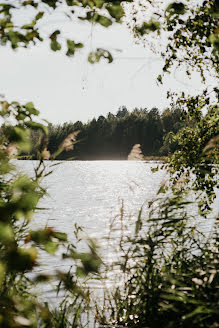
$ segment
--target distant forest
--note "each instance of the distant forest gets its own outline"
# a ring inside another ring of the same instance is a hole
[[[161,114],[157,108],[147,109],[140,109],[136,108],[130,113],[125,106],[121,106],[115,115],[110,113],[105,117],[101,115],[96,120],[95,118],[85,124],[80,121],[49,126],[49,135],[47,149],[52,154],[56,152],[65,138],[74,131],[81,130],[77,137],[78,142],[74,145],[74,149],[69,151],[64,151],[55,158],[64,160],[72,158],[80,160],[118,159],[126,159],[134,144],[141,144],[142,153],[146,156],[165,156],[172,152],[176,149],[177,145],[174,141],[174,134],[186,124],[181,118],[183,113],[181,109],[177,108],[165,109]],[[42,148],[43,141],[40,146],[38,142],[39,136],[33,131],[32,136],[35,144]],[[35,145],[34,155],[35,158],[37,150]]]

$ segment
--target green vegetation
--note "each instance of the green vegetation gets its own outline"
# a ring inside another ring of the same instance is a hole
[[[104,301],[104,307],[96,302],[96,319],[102,326],[128,327],[175,328],[218,327],[219,317],[218,300],[219,296],[218,283],[218,227],[216,223],[209,232],[201,232],[202,220],[196,216],[188,215],[189,209],[196,204],[185,200],[185,195],[178,191],[173,197],[157,198],[150,206],[151,210],[148,217],[143,217],[140,211],[132,237],[122,236],[120,243],[120,250],[122,254],[114,264],[113,269],[117,274],[115,280],[116,286],[107,290]],[[121,229],[125,230],[125,220],[121,217]]]
[[[200,222],[207,219],[215,197],[215,190],[218,185],[219,129],[218,88],[210,86],[195,96],[169,94],[176,108],[181,108],[185,113],[186,125],[180,129],[174,139],[178,146],[170,160],[167,168],[170,174],[170,180],[161,186],[156,200],[148,206],[152,209],[147,219],[139,212],[133,237],[121,240],[120,245],[124,255],[119,265],[125,280],[124,284],[115,289],[103,303],[96,305],[96,319],[99,323],[135,327],[192,327],[215,328],[219,326],[218,285],[218,235],[216,221],[211,231],[202,233],[199,228]],[[95,245],[90,240],[88,253],[77,252],[76,246],[68,242],[66,235],[49,227],[34,231],[30,229],[30,220],[37,208],[38,202],[46,193],[41,184],[42,177],[51,173],[45,171],[43,158],[48,158],[48,128],[39,122],[37,118],[39,113],[31,102],[24,105],[14,102],[10,103],[2,98],[0,115],[5,122],[0,135],[0,281],[0,326],[4,328],[19,327],[82,327],[81,318],[85,313],[90,313],[91,302],[89,291],[79,282],[89,274],[97,274],[102,262],[97,253]],[[163,73],[170,72],[175,66],[186,65],[187,75],[196,67],[204,80],[210,71],[217,77],[218,71],[218,18],[219,12],[218,1],[212,0],[203,1],[199,4],[175,2],[164,8],[147,0],[147,8],[139,1],[139,7],[131,0],[129,6],[128,24],[139,42],[146,42],[149,34],[153,33],[159,37],[166,33],[168,43],[166,51],[160,51],[165,60]],[[10,44],[14,49],[43,41],[37,23],[42,20],[45,12],[52,14],[65,3],[66,14],[71,18],[78,18],[107,27],[116,22],[120,22],[124,12],[121,1],[88,0],[80,1],[63,0],[21,1],[16,0],[0,4],[0,37],[1,45]],[[41,131],[44,142],[40,159],[33,178],[18,173],[11,159],[19,154],[31,151],[31,134],[33,130]],[[47,276],[40,274],[30,278],[30,275],[38,265],[38,255],[41,250],[55,257],[58,249],[63,255],[59,260],[71,259],[75,270],[66,273],[59,271]],[[35,296],[33,287],[49,280],[57,281],[57,292],[64,291],[63,300],[58,308],[52,309]],[[17,26],[16,15],[17,11],[26,8],[32,9],[36,17],[28,24]],[[76,131],[62,138],[59,150],[55,149],[51,156],[57,156],[64,150],[72,148],[75,141]],[[99,49],[89,55],[89,61],[93,63],[105,58],[110,62],[114,59],[106,49]],[[62,47],[59,30],[54,30],[49,37],[51,49],[58,52]],[[71,56],[82,47],[82,43],[65,39],[66,55]],[[142,24],[138,20],[138,11],[148,10],[151,5],[154,13],[150,20]],[[192,217],[190,199],[195,199],[196,213]],[[75,237],[80,240],[79,228],[76,226]],[[161,84],[163,79],[160,74],[158,80]],[[133,112],[126,118],[132,120]],[[120,119],[122,123],[126,121],[125,117]]]
[[[41,185],[42,178],[52,172],[45,171],[43,159],[46,155],[46,149],[40,154],[38,165],[35,169],[35,174],[32,178],[18,172],[12,158],[24,152],[30,152],[33,145],[30,136],[32,131],[41,131],[44,138],[48,135],[47,124],[40,124],[38,118],[39,112],[31,102],[20,104],[16,102],[9,102],[3,97],[0,102],[0,113],[3,124],[0,135],[0,328],[37,327],[67,327],[67,320],[64,315],[70,313],[71,327],[80,327],[80,315],[87,306],[83,300],[89,300],[89,292],[81,288],[78,282],[78,278],[82,279],[90,273],[97,273],[101,262],[97,254],[95,245],[90,240],[88,251],[84,253],[77,252],[76,245],[69,243],[66,234],[55,230],[51,227],[47,227],[33,231],[30,226],[31,219],[38,206],[38,202],[47,193]],[[113,23],[119,22],[124,13],[121,5],[122,1],[72,1],[46,0],[34,1],[13,0],[0,2],[0,46],[11,46],[12,50],[21,47],[26,48],[43,42],[39,25],[46,15],[55,15],[57,10],[70,19],[76,18],[107,27]],[[61,254],[58,259],[62,264],[66,259],[71,259],[74,269],[68,272],[60,270],[48,275],[34,274],[34,270],[40,266],[39,257],[40,252],[46,252],[51,256],[57,256],[57,253]],[[62,292],[64,297],[58,309],[51,309],[49,305],[39,300],[35,294],[35,287],[50,282],[55,282],[57,289],[57,293]],[[65,50],[67,56],[71,56],[83,46],[81,42],[65,39],[58,28],[48,34],[51,51]],[[105,49],[99,49],[88,56],[89,61],[93,63],[103,58],[112,60],[111,56]],[[66,303],[69,297],[71,301],[71,311],[66,309]],[[75,234],[76,240],[80,239],[78,227],[76,227]],[[70,139],[63,143],[64,149],[69,146]],[[22,19],[17,19],[21,10],[23,14]]]
[[[88,293],[80,288],[77,277],[85,277],[89,272],[97,273],[101,261],[96,252],[96,248],[93,242],[89,242],[89,251],[84,253],[77,252],[76,245],[71,244],[68,240],[67,235],[48,226],[37,230],[32,230],[30,226],[31,219],[38,206],[39,200],[46,194],[46,190],[41,186],[41,180],[51,172],[45,171],[45,166],[42,160],[39,160],[33,179],[16,171],[15,165],[10,161],[13,156],[23,151],[28,151],[31,147],[30,131],[34,128],[48,134],[47,126],[37,123],[38,112],[30,102],[23,106],[15,102],[9,103],[2,99],[0,115],[7,121],[1,134],[0,165],[0,184],[1,188],[0,207],[0,327],[8,328],[15,327],[59,327],[60,318],[56,311],[39,301],[33,291],[36,285],[55,282],[57,286],[57,292],[65,290],[65,299],[71,295],[72,309],[77,313],[79,307],[83,310],[82,301],[88,297]],[[59,250],[62,255],[58,257],[60,268],[66,259],[72,259],[75,268],[74,272],[65,272],[60,269],[50,274],[35,274],[31,280],[28,275],[39,267],[39,253],[45,252],[54,257]],[[74,317],[74,327],[78,326],[80,318]],[[79,230],[76,226],[75,234],[76,240],[79,240]],[[13,125],[8,120],[9,116],[12,121]]]
[[[79,121],[75,123],[65,123],[61,125],[54,125],[49,126],[47,149],[53,155],[66,138],[75,131],[79,131],[77,138],[78,142],[70,149],[63,150],[60,154],[57,154],[56,159],[66,160],[67,159],[89,160],[108,159],[126,159],[132,148],[136,144],[140,144],[143,154],[149,156],[165,156],[177,149],[177,144],[174,140],[174,136],[181,128],[187,124],[184,111],[179,109],[166,109],[161,115],[156,107],[150,110],[137,108],[130,112],[123,106],[118,111],[115,116],[110,112],[107,117],[101,116],[97,119],[90,120],[86,125]],[[35,146],[32,153],[29,153],[30,158],[37,158],[38,151],[43,149],[45,142],[40,133],[32,130],[32,136]],[[190,122],[190,126],[194,126],[195,122]]]
[[[2,46],[10,45],[12,49],[16,49],[20,47],[27,48],[27,47],[36,45],[40,42],[44,42],[44,36],[41,35],[40,24],[42,22],[46,22],[48,15],[55,17],[57,12],[63,15],[63,18],[71,20],[76,19],[94,24],[97,24],[107,28],[113,24],[117,23],[121,23],[121,20],[124,15],[124,10],[122,5],[126,2],[130,2],[130,0],[120,0],[116,1],[112,0],[85,0],[81,1],[69,0],[42,0],[38,1],[28,0],[13,0],[8,3],[4,2],[0,4],[0,12],[1,16],[0,21],[0,42]],[[78,39],[76,43],[74,40],[66,39],[61,30],[59,23],[57,28],[46,36],[49,40],[50,44],[50,48],[53,52],[64,50],[67,57],[71,57],[84,46]],[[107,59],[110,63],[113,60],[112,55],[105,49],[99,48],[88,55],[88,61],[93,64],[100,61],[102,59]],[[28,13],[25,19],[25,25],[23,20],[18,20],[19,12]]]
[[[185,110],[188,122],[195,120],[195,125],[182,127],[174,138],[178,144],[178,148],[170,158],[168,169],[170,176],[169,181],[161,185],[156,199],[149,204],[150,212],[147,218],[143,218],[141,210],[136,221],[136,226],[132,237],[122,237],[120,247],[123,254],[121,262],[115,263],[116,269],[120,268],[119,281],[123,279],[124,283],[109,291],[104,303],[105,307],[96,306],[98,321],[104,325],[108,324],[125,327],[161,327],[166,328],[179,327],[183,328],[192,327],[214,328],[219,325],[218,246],[218,212],[209,232],[201,228],[212,208],[218,186],[219,128],[218,88],[211,85],[195,96],[190,96],[183,94],[169,94],[174,104],[179,105]],[[144,7],[142,1],[140,6],[132,5],[133,11],[133,21],[127,23],[134,32],[136,37],[143,42],[151,42],[147,35],[151,31],[159,36],[166,32],[168,43],[166,51],[161,53],[165,60],[165,64],[163,68],[163,76],[178,66],[185,66],[188,76],[195,68],[199,71],[204,81],[209,71],[218,78],[218,21],[219,9],[217,1],[203,1],[199,4],[178,2],[172,3],[165,9],[159,8],[160,2],[154,4],[149,2],[154,11],[154,20],[138,25],[138,15],[147,12],[149,4]],[[160,74],[158,80],[161,84],[163,79]]]

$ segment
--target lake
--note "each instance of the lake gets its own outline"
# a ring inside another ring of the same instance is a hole
[[[114,251],[108,244],[108,238],[111,223],[114,219],[113,230],[114,247],[119,237],[121,232],[116,220],[120,215],[121,208],[123,202],[124,219],[128,225],[127,233],[131,232],[131,228],[137,216],[141,206],[152,200],[161,183],[168,176],[163,169],[155,173],[151,173],[151,167],[155,167],[159,164],[155,162],[146,163],[139,161],[65,161],[61,162],[55,161],[46,161],[48,171],[51,164],[60,164],[53,168],[53,173],[43,180],[43,185],[47,187],[48,196],[40,201],[39,206],[44,209],[36,212],[32,224],[33,228],[43,227],[46,225],[51,226],[60,231],[68,233],[69,239],[74,243],[74,227],[75,223],[84,228],[85,237],[94,238],[100,247],[100,251],[104,261],[111,261],[114,255]],[[43,270],[45,272],[60,268],[59,261],[44,253],[42,256]],[[17,164],[22,171],[32,176],[33,170],[37,165],[37,161],[17,161]],[[83,243],[80,247],[84,248],[86,243]],[[66,263],[66,271],[70,264]]]
[[[108,232],[109,224],[112,218],[120,213],[122,202],[124,202],[124,215],[130,219],[136,216],[141,206],[149,201],[153,199],[161,183],[167,175],[163,169],[155,173],[151,173],[151,167],[155,167],[159,164],[155,162],[148,163],[137,161],[69,161],[67,162],[55,162],[61,164],[53,168],[53,173],[44,179],[43,185],[47,187],[48,196],[41,200],[39,206],[44,209],[37,212],[34,219],[36,225],[49,225],[68,233],[70,238],[75,223],[84,227],[89,236],[100,241]],[[36,161],[17,161],[18,165],[22,170],[32,176],[33,170],[37,163]],[[50,165],[55,163],[48,161],[47,163],[48,171]]]
[[[156,167],[159,163],[153,162],[129,161],[77,161],[53,162],[47,161],[46,164],[49,171],[49,166],[55,163],[60,165],[53,167],[53,173],[44,179],[43,183],[47,188],[48,192],[48,196],[41,200],[39,205],[42,209],[35,214],[32,224],[34,228],[44,227],[46,225],[51,226],[60,231],[67,233],[71,241],[74,242],[74,227],[75,223],[84,228],[84,236],[95,239],[100,248],[100,252],[104,261],[109,262],[114,259],[121,233],[119,222],[120,214],[123,205],[123,217],[127,234],[132,233],[135,220],[142,205],[144,204],[143,215],[147,215],[147,203],[154,198],[161,183],[167,178],[167,174],[165,170],[160,170],[155,173],[150,172],[152,167]],[[68,269],[71,263],[67,261],[65,266],[60,267],[59,257],[55,258],[44,253],[41,260],[43,264],[43,272],[49,272],[53,269]],[[16,163],[22,171],[32,175],[33,169],[37,163],[36,161],[17,161]],[[110,227],[113,221],[113,229],[112,238],[113,242],[109,248],[108,238]],[[204,223],[203,230],[206,226],[210,229],[210,220]],[[93,282],[92,288],[98,288],[98,282]],[[80,246],[82,250],[86,248],[86,242]],[[216,202],[215,211],[219,210],[218,204]]]

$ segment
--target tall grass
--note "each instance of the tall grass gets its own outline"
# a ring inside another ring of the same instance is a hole
[[[218,249],[217,220],[209,231],[201,232],[199,226],[197,218],[189,214],[190,202],[185,201],[185,195],[180,192],[170,197],[163,198],[153,204],[148,217],[143,219],[140,213],[137,219],[133,236],[122,238],[120,249],[123,253],[121,259],[118,281],[124,281],[124,284],[119,284],[105,294],[104,306],[96,303],[96,316],[99,326],[116,327],[161,328],[174,328],[178,327],[187,328],[209,327],[213,328],[219,326],[219,284],[218,266],[219,262]]]

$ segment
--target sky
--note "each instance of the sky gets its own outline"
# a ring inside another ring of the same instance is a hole
[[[62,27],[64,35],[78,41],[86,42],[86,47],[78,52],[74,57],[69,58],[65,56],[63,52],[52,52],[47,41],[29,49],[21,49],[14,51],[7,47],[1,47],[0,64],[0,93],[5,95],[7,99],[23,102],[32,101],[41,113],[41,117],[53,123],[74,122],[79,120],[85,122],[101,115],[105,115],[109,112],[116,113],[119,107],[125,105],[130,111],[136,107],[149,108],[156,107],[163,111],[168,105],[166,94],[167,90],[197,92],[200,88],[201,84],[199,75],[193,73],[192,80],[188,79],[182,70],[174,71],[172,75],[165,78],[163,86],[157,85],[156,78],[161,71],[162,65],[162,59],[145,46],[135,44],[133,37],[126,26],[118,24],[107,29],[99,26],[92,27],[87,23],[55,21],[49,20],[43,27],[48,33],[48,28],[52,30],[58,22]],[[106,48],[112,52],[114,59],[113,63],[109,64],[105,60],[93,65],[87,62],[87,53],[97,47]]]

